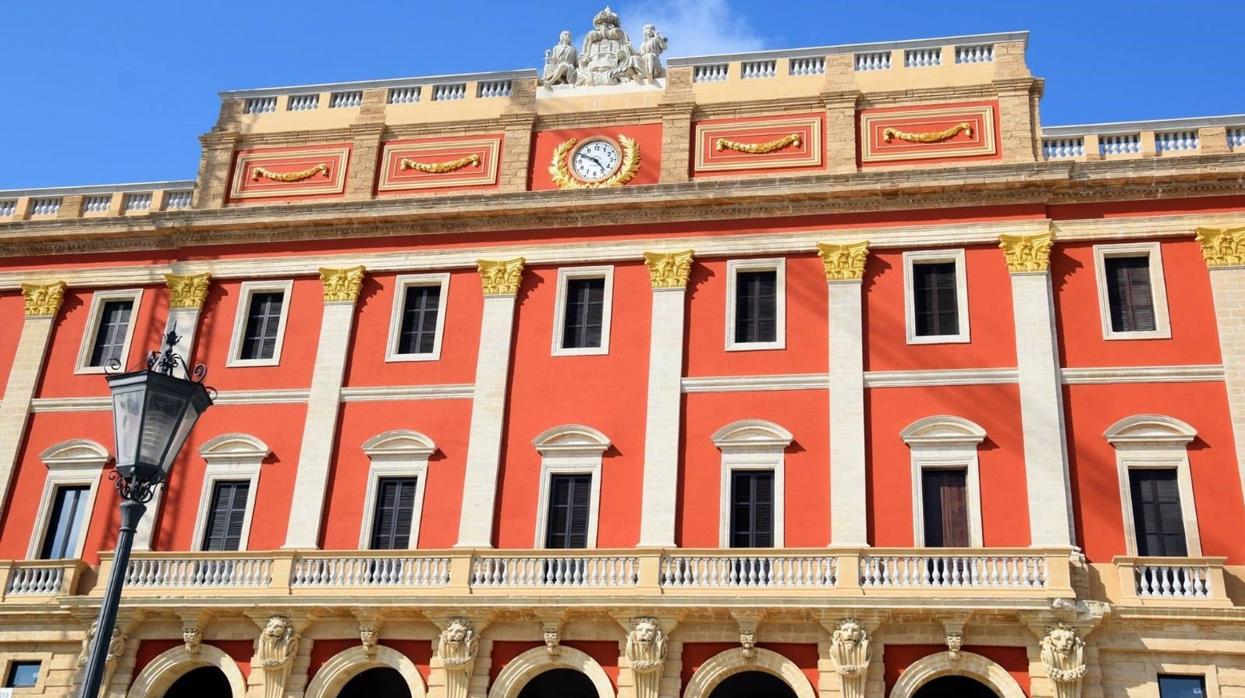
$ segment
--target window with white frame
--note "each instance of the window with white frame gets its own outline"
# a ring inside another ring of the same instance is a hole
[[[730,260],[727,265],[726,351],[777,349],[785,348],[785,260],[781,258]]]
[[[273,366],[279,364],[292,289],[292,280],[273,282],[246,282],[241,285],[232,336],[228,365],[232,367],[253,366]]]
[[[588,426],[573,424],[551,428],[534,438],[533,444],[542,458],[535,546],[539,548],[596,548],[597,537],[603,454],[611,445],[609,439],[599,431]]]
[[[258,491],[258,482],[263,461],[271,454],[270,448],[261,440],[248,434],[230,433],[215,437],[202,445],[198,451],[206,464],[193,540],[194,550],[247,550],[254,506]]]
[[[27,553],[27,559],[72,559],[81,558],[99,482],[110,455],[106,449],[96,442],[84,439],[75,439],[55,444],[39,454],[48,470]]]
[[[785,452],[792,442],[794,436],[781,426],[764,420],[749,419],[733,422],[716,431],[711,438],[721,452],[720,519],[719,543],[721,547],[780,547],[784,546],[785,494]]]
[[[920,419],[901,430],[900,435],[910,449],[914,539],[916,545],[928,547],[981,547],[983,543],[978,448],[986,436],[985,430],[975,423],[959,417],[939,415]]]
[[[385,361],[430,361],[440,359],[450,274],[431,274],[404,275],[396,277],[394,299]]]
[[[139,288],[134,290],[100,291],[93,294],[86,327],[78,356],[76,373],[101,373],[115,362],[117,366],[124,368],[127,364],[129,352],[143,291]]]
[[[1099,307],[1104,339],[1168,339],[1171,335],[1160,244],[1156,242],[1094,245],[1095,275],[1099,299]]]
[[[369,439],[363,445],[363,451],[371,459],[364,502],[364,519],[360,528],[359,549],[412,549],[417,548],[429,459],[436,450],[434,441],[424,434],[408,429],[386,431]]]
[[[905,317],[907,344],[964,343],[970,342],[965,254],[963,249],[953,250],[904,251]]]
[[[1187,448],[1197,434],[1193,426],[1168,416],[1143,414],[1122,419],[1107,429],[1104,436],[1115,449],[1118,479],[1124,523],[1127,555],[1146,556],[1200,557],[1202,553]]]
[[[594,267],[563,268],[558,270],[552,354],[556,356],[609,354],[612,300],[613,266]]]

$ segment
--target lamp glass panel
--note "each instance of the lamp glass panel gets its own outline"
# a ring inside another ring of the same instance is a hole
[[[160,465],[166,477],[172,468],[175,460],[190,432],[196,423],[202,412],[196,400],[191,399],[187,405],[170,442],[163,461]]]
[[[116,462],[119,467],[132,466],[137,456],[139,436],[141,426],[144,391],[141,384],[115,391],[113,395],[114,430],[116,450]]]
[[[139,460],[143,467],[160,468],[165,455],[187,405],[186,398],[171,391],[154,381],[148,381],[147,400],[139,453]],[[140,475],[146,480],[156,473],[144,473]]]

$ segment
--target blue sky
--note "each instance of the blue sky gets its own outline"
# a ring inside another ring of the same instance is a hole
[[[218,112],[217,90],[535,67],[562,28],[572,29],[577,41],[605,0],[510,1],[462,0],[248,0],[129,0],[122,2],[44,0],[6,3],[1,32],[0,189],[193,178],[198,164],[198,136],[210,128]],[[1245,72],[1241,65],[1240,30],[1245,24],[1245,2],[1235,0],[1133,1],[958,2],[938,0],[612,0],[630,31],[650,20],[670,39],[669,56],[889,40],[1030,29],[1029,63],[1035,74],[1048,79],[1041,117],[1046,125],[1139,119],[1245,113]]]

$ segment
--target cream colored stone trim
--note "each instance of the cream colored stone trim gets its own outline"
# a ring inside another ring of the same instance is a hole
[[[446,273],[431,274],[403,275],[396,278],[394,284],[394,295],[385,358],[385,362],[424,361],[435,361],[440,359],[449,292],[450,274]],[[435,286],[440,288],[434,341],[432,352],[399,354],[399,343],[405,307],[406,292],[410,287]]]
[[[968,286],[966,278],[966,262],[964,248],[949,250],[904,251],[903,256],[904,300],[905,314],[905,329],[907,344],[922,344],[969,343],[970,339],[968,301]],[[913,266],[925,263],[948,263],[955,263],[956,295],[958,317],[956,334],[918,336],[916,332],[914,275]]]
[[[686,329],[686,289],[684,285],[668,285],[659,282],[667,278],[686,282],[686,272],[661,275],[650,265],[653,277],[649,365],[647,389],[642,508],[639,546],[644,547],[673,547],[675,543],[681,410],[681,382],[683,370],[683,352]],[[672,253],[669,257],[678,257],[681,253]]]
[[[279,366],[290,307],[292,303],[292,279],[283,281],[266,281],[244,282],[239,290],[229,352],[226,363],[226,367]],[[283,294],[283,298],[275,345],[272,357],[264,358],[241,359],[241,352],[252,295],[258,292],[278,292]]]
[[[589,655],[572,647],[560,645],[556,654],[552,654],[543,646],[528,650],[506,663],[488,691],[488,698],[516,698],[528,682],[540,674],[553,669],[568,669],[580,672],[589,678],[596,689],[597,698],[615,698],[613,686],[604,669]],[[309,693],[307,698],[318,698]]]
[[[889,694],[889,698],[912,698],[920,687],[932,680],[944,676],[964,676],[981,682],[992,689],[1003,698],[1026,698],[1025,692],[1004,668],[983,656],[970,652],[960,651],[954,659],[949,652],[942,652],[926,656],[909,666],[900,677]]]
[[[725,305],[726,309],[725,322],[725,351],[740,351],[782,349],[786,347],[786,305],[785,258],[758,259],[729,260],[727,264],[727,280]],[[739,272],[773,271],[776,277],[775,290],[775,339],[771,341],[741,342],[736,339],[735,329],[737,308],[737,280]]]
[[[588,474],[591,479],[586,548],[596,548],[597,542],[602,481],[603,453],[610,448],[611,442],[603,433],[591,427],[577,424],[568,424],[546,430],[532,440],[532,444],[541,455],[541,467],[537,505],[534,549],[544,548],[547,534],[550,486],[551,477],[555,474]]]
[[[34,523],[26,556],[28,560],[37,559],[48,532],[47,528],[57,489],[67,486],[84,486],[88,488],[82,520],[73,551],[69,558],[81,558],[91,521],[103,469],[112,456],[107,449],[94,441],[83,439],[73,439],[56,444],[43,451],[40,456],[48,470]]]
[[[362,646],[352,647],[333,656],[319,668],[303,695],[307,698],[335,698],[346,684],[353,678],[366,670],[385,667],[395,669],[403,678],[413,698],[424,698],[427,694],[426,686],[414,663],[402,653],[383,645],[376,645],[374,656],[369,657]]]
[[[572,267],[558,269],[551,351],[553,356],[602,355],[609,355],[612,318],[613,284],[614,266],[595,266],[591,267]],[[564,340],[565,319],[568,284],[570,280],[593,279],[604,279],[600,345],[595,347],[567,348],[563,346]]]
[[[721,472],[719,498],[719,547],[729,549],[732,519],[731,500],[731,482],[735,471],[771,471],[774,475],[771,509],[773,513],[772,532],[773,548],[783,548],[785,537],[785,452],[795,437],[780,425],[764,420],[748,419],[734,422],[720,428],[710,437],[721,453]]]
[[[943,415],[922,418],[904,428],[899,435],[910,448],[911,486],[913,509],[913,543],[918,547],[929,545],[924,541],[923,472],[928,469],[966,470],[966,500],[970,547],[983,547],[983,532],[978,449],[987,434],[983,428],[967,419]]]
[[[454,399],[471,399],[474,394],[474,384],[445,384],[439,385],[391,386],[374,386],[346,387],[341,390],[342,402],[348,402],[427,400]]]
[[[1096,245],[1093,249],[1094,254],[1095,276],[1098,295],[1101,325],[1104,340],[1170,339],[1171,332],[1160,242]],[[1117,257],[1147,257],[1155,326],[1155,330],[1139,331],[1115,331],[1111,325],[1109,300],[1105,268],[1106,259]]]
[[[1180,420],[1162,415],[1151,414],[1128,417],[1118,421],[1105,431],[1104,436],[1114,447],[1126,543],[1126,555],[1132,557],[1139,556],[1129,473],[1135,469],[1176,469],[1183,528],[1188,557],[1202,557],[1202,549],[1190,467],[1187,451],[1189,444],[1198,436],[1195,428]]]
[[[376,512],[375,508],[380,479],[391,477],[416,477],[416,488],[408,532],[408,549],[417,549],[418,539],[427,480],[428,460],[436,450],[435,443],[427,435],[408,429],[398,429],[381,433],[364,442],[362,448],[371,460],[364,499],[363,518],[360,528],[359,550],[369,549],[373,533]]]
[[[231,698],[246,698],[246,682],[240,670],[232,658],[220,649],[208,644],[201,644],[197,655],[191,655],[184,646],[177,646],[162,653],[149,662],[134,680],[126,698],[148,698],[154,696],[161,696],[180,678],[191,670],[203,667],[216,667],[226,676],[231,689]]]
[[[818,694],[800,668],[789,659],[771,650],[756,647],[752,658],[745,657],[743,648],[734,648],[715,655],[703,663],[690,678],[682,698],[708,698],[716,687],[731,676],[748,671],[757,671],[773,675],[788,684],[798,698],[817,698]]]
[[[211,439],[199,447],[199,454],[207,463],[201,489],[199,504],[190,548],[195,551],[201,550],[214,488],[218,481],[248,481],[249,485],[238,550],[246,552],[255,504],[258,497],[258,482],[263,460],[271,454],[271,449],[262,441],[250,435],[238,433],[227,433]]]
[[[866,490],[866,467],[864,391],[865,387],[863,313],[864,293],[861,280],[829,280],[831,274],[827,272],[828,327],[833,328],[828,337],[828,387],[830,452],[829,456],[831,517],[830,540],[837,545],[868,545],[867,503],[860,493]],[[862,249],[857,267],[863,273],[864,253]]]

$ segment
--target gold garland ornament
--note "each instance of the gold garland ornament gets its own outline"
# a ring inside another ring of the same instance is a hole
[[[453,160],[447,161],[427,163],[404,158],[400,162],[400,171],[413,170],[418,172],[432,174],[441,174],[453,172],[469,166],[478,166],[482,163],[480,156],[474,153],[467,156]]]
[[[282,182],[299,182],[310,178],[321,172],[326,178],[330,176],[330,169],[328,163],[321,163],[304,170],[289,172],[275,172],[262,167],[256,167],[252,169],[252,180],[258,181],[262,178]]]
[[[941,131],[916,133],[902,131],[892,127],[885,128],[883,132],[883,140],[888,143],[892,142],[896,138],[903,141],[918,143],[936,143],[948,140],[962,131],[971,138],[973,134],[973,129],[971,124],[967,122],[962,122],[952,127]]]
[[[618,139],[622,150],[622,160],[619,169],[608,178],[594,182],[588,182],[578,179],[571,173],[568,163],[569,155],[579,140],[571,138],[558,145],[553,154],[552,161],[548,171],[557,187],[564,189],[589,189],[621,186],[631,181],[638,172],[641,157],[640,146],[633,139],[621,134]]]
[[[743,143],[723,138],[717,138],[715,148],[719,152],[726,150],[750,154],[766,154],[792,147],[799,147],[802,142],[801,134],[791,134],[782,138],[762,143]]]

